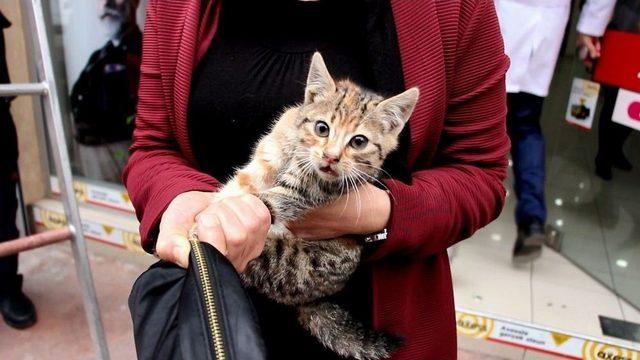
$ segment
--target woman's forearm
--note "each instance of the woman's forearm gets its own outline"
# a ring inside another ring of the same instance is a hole
[[[316,209],[307,214],[301,220],[289,225],[290,230],[299,237],[312,240],[326,239],[349,234],[369,234],[379,232],[386,228],[391,212],[391,200],[387,192],[370,184],[366,184],[353,191],[341,197],[336,201],[324,207]]]

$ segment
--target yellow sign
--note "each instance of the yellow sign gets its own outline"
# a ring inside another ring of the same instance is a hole
[[[105,225],[103,224],[102,226],[104,230],[107,234],[107,235],[111,235],[114,229],[114,227],[113,226]]]
[[[123,231],[123,237],[125,248],[132,251],[142,253],[147,253],[142,249],[141,245],[140,236],[138,233],[127,232]]]
[[[122,192],[121,195],[122,199],[126,202],[124,203],[130,203],[131,201],[129,196],[127,192]]]
[[[555,332],[551,332],[551,336],[556,346],[560,346],[570,339],[572,338],[568,335],[560,333]]]
[[[640,360],[640,353],[632,350],[620,348],[616,346],[598,343],[590,341],[585,341],[582,347],[582,356],[584,360]]]
[[[456,321],[457,329],[458,333],[480,339],[484,339],[488,337],[491,333],[493,329],[494,325],[494,321],[491,319],[475,315],[467,314],[458,312],[456,315]]]
[[[88,193],[87,189],[87,185],[83,183],[78,181],[73,181],[73,186],[76,197],[79,201],[85,202],[87,198],[87,193]]]
[[[47,229],[57,229],[66,226],[66,219],[64,215],[59,213],[43,209],[41,209],[40,212],[41,218],[44,225]]]

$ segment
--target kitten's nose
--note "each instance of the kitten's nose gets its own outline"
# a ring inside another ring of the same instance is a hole
[[[340,157],[340,155],[336,155],[324,153],[322,158],[330,164],[336,163],[339,161]]]

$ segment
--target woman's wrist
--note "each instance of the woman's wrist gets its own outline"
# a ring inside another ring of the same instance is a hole
[[[366,235],[381,232],[387,227],[391,212],[391,203],[389,194],[386,191],[368,183],[360,197],[363,202],[361,213],[352,224],[354,228],[352,233]]]

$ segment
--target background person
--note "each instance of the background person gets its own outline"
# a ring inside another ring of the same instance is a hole
[[[605,180],[611,180],[613,176],[612,167],[627,171],[632,170],[632,165],[624,154],[623,149],[626,140],[633,130],[626,126],[613,122],[612,117],[618,93],[618,88],[608,85],[602,85],[603,105],[599,121],[598,144],[598,153],[595,160],[595,171],[598,176]],[[614,15],[609,26],[610,29],[640,34],[640,0],[619,0],[615,9]],[[640,63],[640,58],[634,60]],[[635,59],[627,59],[627,61],[632,61]]]
[[[20,236],[16,224],[16,216],[18,208],[18,201],[16,195],[16,190],[18,178],[18,147],[16,131],[10,111],[11,98],[0,98],[0,242],[14,239]],[[33,325],[36,321],[35,307],[31,301],[22,291],[22,275],[18,275],[18,254],[0,258],[0,311],[6,323],[15,328],[25,328]],[[6,60],[4,30],[12,25],[9,21],[0,11],[0,83],[4,84],[9,83],[9,75]]]
[[[512,143],[511,152],[515,182],[514,186],[518,201],[515,214],[518,233],[513,252],[514,262],[525,262],[535,259],[540,255],[545,238],[545,224],[547,217],[544,193],[545,179],[545,146],[540,124],[540,118],[544,99],[548,93],[571,10],[571,0],[495,0],[506,52],[512,62],[507,74],[508,110],[507,121],[508,133]],[[579,45],[587,47],[591,58],[600,57],[600,48],[599,37],[603,35],[610,18],[615,4],[615,0],[587,0],[583,7],[577,27],[579,34]]]

